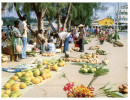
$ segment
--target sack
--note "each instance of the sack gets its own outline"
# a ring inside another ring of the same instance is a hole
[[[20,53],[21,51],[22,53],[22,45],[16,45],[16,52]]]

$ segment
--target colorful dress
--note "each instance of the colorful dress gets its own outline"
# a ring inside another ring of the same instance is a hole
[[[15,37],[15,33],[19,36],[21,36],[20,32],[18,28],[14,27],[13,29],[12,38],[12,44],[14,52],[14,54],[21,54],[23,52],[17,52],[16,49],[16,45],[24,45],[22,43],[22,39],[20,38]]]

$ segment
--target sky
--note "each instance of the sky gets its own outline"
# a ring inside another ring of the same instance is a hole
[[[113,2],[114,3],[109,2],[105,2],[104,4],[103,2],[100,4],[106,7],[107,7],[109,8],[105,11],[98,10],[96,13],[99,18],[100,19],[107,18],[105,17],[110,16],[114,19],[115,13],[115,12],[118,8],[118,4],[116,1],[115,3]],[[10,13],[7,9],[2,15],[2,17],[12,17],[10,16],[17,17],[18,18],[17,14],[15,10],[15,8],[13,8],[13,9]],[[31,12],[31,17],[34,18],[36,18],[36,16],[34,12],[32,14]],[[119,6],[125,5],[128,3],[124,3],[123,2],[119,3]]]

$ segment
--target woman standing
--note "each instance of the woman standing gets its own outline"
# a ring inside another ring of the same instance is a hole
[[[14,23],[14,26],[12,36],[12,44],[15,57],[15,60],[16,62],[19,55],[20,54],[22,53],[22,47],[23,43],[22,45],[22,39],[20,39],[24,37],[22,36],[21,35],[19,29],[20,25],[20,21],[16,20]]]

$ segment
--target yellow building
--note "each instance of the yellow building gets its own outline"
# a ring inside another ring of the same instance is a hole
[[[114,25],[114,20],[108,17],[100,20],[94,21],[93,22],[93,23],[97,23],[99,26],[103,26],[106,25],[110,26]]]

